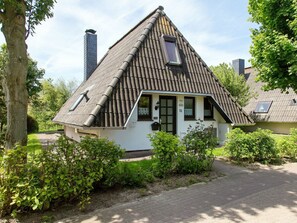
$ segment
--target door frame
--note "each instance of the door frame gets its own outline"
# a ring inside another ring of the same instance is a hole
[[[177,102],[176,96],[165,96],[159,95],[159,120],[160,124],[162,124],[161,119],[161,99],[173,99],[173,107],[172,105],[173,111],[173,121],[172,126],[173,124],[173,129],[172,134],[175,135],[177,134],[177,113],[176,100]],[[168,115],[167,113],[166,116]],[[168,107],[167,105],[166,107]]]

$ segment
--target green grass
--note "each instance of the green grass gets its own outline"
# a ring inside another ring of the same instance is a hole
[[[224,151],[224,147],[218,147],[220,148],[216,148],[213,150],[213,154],[216,156],[226,156],[226,152]]]
[[[42,146],[37,136],[37,134],[29,134],[28,137],[28,141],[27,145],[28,153],[31,154],[36,154],[40,153],[41,149],[42,151]]]
[[[125,162],[131,169],[136,170],[140,169],[150,171],[152,166],[152,162],[153,163],[151,159],[147,160],[141,160],[137,161]]]

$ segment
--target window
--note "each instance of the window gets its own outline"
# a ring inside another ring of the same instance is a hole
[[[297,99],[293,98],[291,101],[290,105],[292,106],[296,106],[297,104]]]
[[[209,100],[207,99],[209,98],[204,98],[204,119],[213,119],[213,106]]]
[[[195,98],[193,97],[185,97],[184,100],[184,119],[187,120],[194,120],[195,118]]]
[[[164,54],[166,59],[166,63],[172,65],[181,65],[181,61],[178,48],[176,42],[176,38],[172,36],[162,35],[161,39],[161,43]]]
[[[142,95],[138,103],[138,120],[144,120],[151,121],[152,119],[152,115],[151,102],[151,95]]]
[[[272,101],[264,101],[262,102],[258,102],[258,103],[254,112],[259,113],[267,113],[269,110],[272,103]]]
[[[88,90],[86,91],[82,93],[81,93],[79,97],[71,107],[69,110],[70,111],[74,111],[76,108],[80,103],[83,99],[84,98],[86,98],[86,103],[89,99],[88,95],[87,97]]]

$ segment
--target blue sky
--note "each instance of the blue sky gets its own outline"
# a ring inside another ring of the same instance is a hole
[[[85,30],[91,28],[97,30],[98,38],[98,60],[105,54],[109,47],[141,20],[148,14],[160,5],[164,7],[165,12],[208,65],[217,65],[224,62],[231,63],[232,59],[240,58],[245,59],[247,67],[250,59],[249,48],[251,42],[249,29],[255,25],[247,21],[249,17],[247,10],[248,0],[181,0],[177,1],[169,0],[143,0],[139,1],[133,0],[58,0],[54,10],[54,17],[44,22],[36,28],[36,32],[34,36],[30,36],[27,41],[28,47],[28,51],[32,58],[38,61],[38,66],[46,70],[45,78],[60,79],[82,81],[83,77],[83,36]],[[0,44],[4,43],[4,38],[1,32],[0,37]]]

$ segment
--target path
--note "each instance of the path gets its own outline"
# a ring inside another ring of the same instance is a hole
[[[226,174],[226,176],[205,184],[197,184],[189,187],[164,192],[158,195],[148,197],[132,202],[116,205],[110,208],[102,209],[83,215],[79,215],[59,221],[60,223],[81,222],[85,223],[130,222],[166,222],[170,223],[177,222],[267,222],[297,222],[297,163],[284,165],[279,167],[262,167],[258,170],[254,171],[226,164],[220,161],[216,161],[214,167],[215,168]]]

